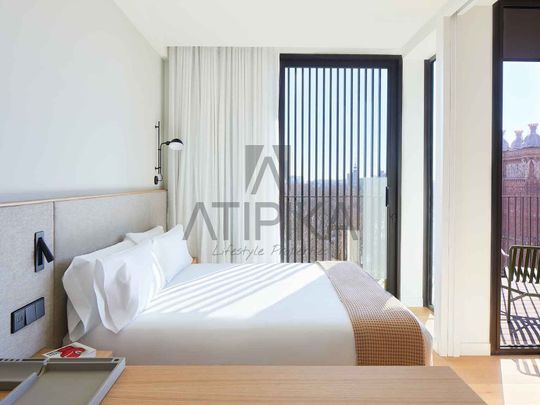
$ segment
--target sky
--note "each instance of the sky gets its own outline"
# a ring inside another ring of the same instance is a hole
[[[510,144],[514,138],[514,130],[519,129],[524,129],[524,138],[529,132],[528,123],[540,123],[540,62],[504,62],[503,73],[503,127],[506,131],[505,138]]]
[[[510,144],[514,138],[514,129],[524,129],[524,136],[528,135],[528,123],[540,123],[540,62],[505,62],[503,70],[504,79],[503,84],[503,127],[506,131],[505,138]],[[315,114],[311,115],[312,130],[311,134],[312,140],[308,149],[307,134],[307,128],[305,132],[306,140],[304,147],[305,159],[303,163],[300,158],[302,148],[297,149],[298,157],[296,164],[297,176],[301,175],[303,166],[305,180],[307,179],[309,166],[306,156],[311,152],[311,179],[318,178],[324,178],[343,179],[343,172],[335,169],[335,149],[337,138],[336,129],[332,131],[331,136],[333,145],[333,161],[332,168],[328,168],[328,161],[329,139],[327,138],[325,144],[326,157],[322,156],[322,140],[318,137],[318,148],[314,141]],[[357,160],[356,152],[357,148],[356,140],[357,136],[356,130],[358,117],[356,113],[357,107],[357,83],[359,70],[339,69],[340,88],[346,89],[346,128],[350,128],[350,118],[353,123],[353,165]],[[309,69],[298,69],[298,84],[296,80],[295,70],[292,68],[289,76],[293,90],[296,83],[297,119],[297,136],[300,137],[301,130],[300,126],[301,96],[302,92],[300,86],[303,70],[305,73]],[[387,82],[386,71],[382,70],[382,102],[383,110],[381,111],[383,126],[381,133],[383,139],[381,160],[386,161],[386,145],[384,141],[386,130],[384,123],[386,119],[386,98]],[[337,69],[333,69],[333,124],[339,123],[339,127],[343,128],[343,116],[336,117],[336,107]],[[322,101],[321,88],[326,87],[326,94],[329,94],[329,69],[324,69],[327,77],[325,87],[322,81],[322,69],[318,69],[318,75],[319,100]],[[309,81],[306,73],[304,84],[305,128],[309,123],[307,112],[309,109],[308,96]],[[291,123],[295,121],[294,103],[290,102],[287,109]],[[351,169],[351,163],[347,149],[345,162],[345,174],[349,173]],[[315,69],[311,69],[310,77],[312,89],[315,85]],[[360,84],[362,97],[364,88],[363,75],[363,69],[360,69]],[[353,110],[351,115],[350,104],[350,95],[349,87],[353,89]],[[315,110],[315,97],[312,93],[311,97],[312,103],[310,109]],[[363,117],[360,117],[361,138],[363,138]],[[376,142],[375,145],[367,144],[368,150],[379,148]],[[322,172],[322,160],[325,160],[326,172]],[[319,116],[318,128],[321,132],[322,120]],[[340,110],[343,111],[344,104],[340,96]],[[368,96],[368,111],[371,111],[371,100]],[[343,154],[343,142],[341,142],[339,156]],[[294,161],[291,161],[291,176],[294,169]],[[317,176],[315,176],[315,161],[317,161]],[[343,85],[345,74],[348,86]],[[291,135],[295,132],[291,124]],[[368,123],[368,133],[370,133],[370,123]],[[368,89],[372,86],[369,80]],[[361,143],[361,151],[365,147]],[[375,105],[379,104],[376,98]],[[291,142],[293,148],[295,142]]]
[[[285,135],[291,146],[291,176],[294,176],[296,167],[296,176],[300,177],[303,171],[305,181],[317,179],[345,179],[358,163],[358,148],[361,156],[361,176],[376,177],[379,170],[386,173],[386,137],[388,74],[387,69],[329,68],[296,68],[288,68],[285,75]],[[323,92],[325,96],[325,137],[322,141],[323,116],[322,112]],[[304,121],[304,144],[301,143],[302,125],[302,117]],[[366,149],[366,170],[363,174],[364,150]],[[367,104],[367,123],[364,114],[364,104]],[[372,120],[372,96],[375,107]],[[364,133],[364,125],[367,125],[367,138]],[[379,84],[382,98],[379,101]],[[367,101],[365,94],[367,78]],[[340,165],[336,165],[338,155]],[[328,130],[331,121],[332,131]],[[372,133],[373,122],[373,142],[371,141]],[[297,158],[295,163],[293,150]],[[379,130],[379,113],[381,126]],[[360,137],[360,148],[357,141]],[[330,103],[332,114],[330,118]],[[378,157],[380,148],[380,163]],[[302,151],[305,157],[302,161]],[[302,116],[302,103],[304,107]],[[295,146],[295,134],[297,142]]]

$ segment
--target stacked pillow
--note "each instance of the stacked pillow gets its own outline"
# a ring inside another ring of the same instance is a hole
[[[177,225],[166,233],[153,237],[152,240],[153,250],[156,256],[158,263],[167,283],[181,270],[191,264],[193,259],[188,252],[187,243],[184,239],[184,234],[182,225]]]
[[[101,322],[108,329],[117,333],[145,309],[150,301],[175,275],[192,262],[192,258],[189,254],[181,225],[178,225],[164,234],[162,226],[140,233],[127,233],[123,242],[87,255],[76,257],[64,275],[63,282],[68,298],[68,326],[70,341],[78,340]]]
[[[97,261],[94,285],[100,317],[104,326],[115,333],[120,331],[145,309],[149,302],[164,285],[164,279],[153,254],[151,241],[147,240],[127,250],[112,255]]]
[[[97,260],[134,247],[135,243],[125,239],[124,241],[109,247],[84,255],[75,257],[63,276],[63,282],[64,288],[68,297],[67,310],[68,331],[70,340],[75,341],[79,339],[100,323],[100,317],[97,305],[94,287],[95,272]]]
[[[124,240],[127,240],[132,242],[136,244],[139,243],[143,242],[156,236],[160,235],[164,233],[164,228],[161,226],[157,226],[145,232],[135,233],[127,233],[125,236]]]

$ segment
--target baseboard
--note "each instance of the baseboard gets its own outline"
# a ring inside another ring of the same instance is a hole
[[[461,356],[489,356],[491,353],[491,347],[490,343],[475,343],[465,342],[461,344],[461,353],[460,351]]]

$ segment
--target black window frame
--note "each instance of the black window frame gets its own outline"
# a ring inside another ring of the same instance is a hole
[[[500,272],[501,261],[502,211],[501,197],[502,191],[502,144],[500,136],[503,130],[502,120],[503,112],[503,61],[517,61],[512,58],[505,59],[503,50],[504,12],[504,8],[529,8],[540,9],[540,4],[535,0],[500,0],[493,5],[493,49],[492,56],[493,60],[492,79],[493,86],[492,101],[492,179],[491,252],[491,290],[490,339],[492,355],[509,355],[518,354],[522,355],[535,354],[540,354],[540,347],[504,348],[500,347],[500,336],[501,330],[500,317],[500,292],[502,287]],[[540,62],[540,58],[520,58],[519,60]]]
[[[285,135],[284,117],[285,103],[285,67],[314,68],[379,68],[388,69],[388,88],[389,92],[388,117],[387,162],[388,190],[388,208],[387,212],[388,224],[387,273],[387,290],[399,299],[400,289],[400,271],[399,267],[400,251],[401,175],[401,139],[402,117],[402,55],[361,55],[339,54],[280,54],[279,128],[279,145],[285,145]],[[282,224],[285,218],[284,207],[284,177],[280,175],[280,220]],[[285,148],[279,147],[280,173],[284,173]],[[281,241],[284,240],[284,227],[280,227]]]
[[[433,154],[433,141],[434,133],[433,129],[434,117],[434,70],[436,59],[435,55],[424,61],[424,249],[423,272],[423,306],[434,312],[434,306],[432,300],[433,294],[433,253],[432,249],[433,241]]]

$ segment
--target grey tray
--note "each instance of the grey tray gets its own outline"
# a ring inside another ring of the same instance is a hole
[[[84,359],[0,359],[0,391],[11,391],[4,399],[0,401],[0,405],[32,405],[36,404],[55,405],[99,404],[125,368],[125,358],[86,358]]]

